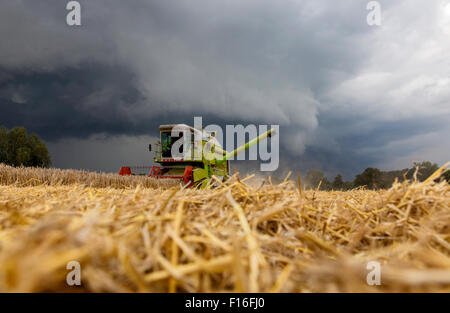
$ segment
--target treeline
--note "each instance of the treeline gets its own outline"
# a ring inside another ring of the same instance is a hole
[[[27,134],[26,128],[20,127],[15,127],[9,130],[7,128],[0,126],[0,164],[2,163],[13,166],[38,167],[49,167],[51,164],[51,159],[47,148],[45,142],[41,141],[36,134]]]
[[[413,167],[400,170],[388,171],[382,171],[376,168],[367,168],[361,173],[355,176],[354,181],[344,181],[342,175],[339,174],[331,181],[321,172],[317,170],[310,170],[304,179],[305,188],[319,188],[321,190],[348,190],[364,186],[369,189],[383,189],[391,187],[396,178],[398,181],[411,180],[424,181],[439,168],[438,164],[427,161],[419,163],[414,163]],[[441,177],[450,183],[450,171],[448,171]]]

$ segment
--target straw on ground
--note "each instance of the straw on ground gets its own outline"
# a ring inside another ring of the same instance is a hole
[[[443,170],[424,182],[395,183],[389,190],[374,191],[361,189],[343,192],[331,191],[299,190],[297,184],[288,179],[279,185],[265,184],[256,188],[235,176],[219,187],[206,190],[182,189],[181,185],[148,181],[143,177],[129,177],[124,180],[112,175],[72,172],[75,176],[57,170],[0,168],[0,291],[84,291],[219,292],[224,291],[275,292],[360,291],[364,292],[395,291],[450,291],[450,187],[448,183],[434,181]],[[73,259],[81,263],[82,283],[79,287],[66,285],[66,264]],[[369,286],[366,281],[368,261],[378,261],[381,265],[381,286]]]

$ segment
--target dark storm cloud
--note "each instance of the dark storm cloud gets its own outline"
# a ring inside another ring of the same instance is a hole
[[[46,139],[53,140],[63,137],[85,137],[93,133],[105,132],[112,134],[136,134],[147,130],[144,125],[138,125],[141,129],[137,131],[131,126],[135,123],[128,115],[127,110],[140,101],[140,94],[134,87],[132,83],[133,75],[126,70],[117,66],[111,67],[93,64],[85,64],[77,68],[69,68],[53,72],[37,72],[5,71],[10,78],[0,83],[0,109],[2,113],[0,123],[9,127],[20,125],[26,125],[29,129],[38,133]]]
[[[382,27],[369,27],[366,23],[366,1],[341,1],[338,5],[328,1],[211,0],[145,1],[82,1],[82,27],[68,27],[65,22],[65,1],[54,0],[38,1],[2,1],[0,13],[0,37],[4,43],[0,48],[0,123],[8,126],[23,125],[50,141],[57,166],[115,170],[114,164],[123,162],[124,156],[118,157],[117,145],[145,144],[149,135],[156,135],[156,126],[163,123],[182,122],[192,124],[193,116],[203,116],[204,124],[280,124],[282,137],[282,169],[296,167],[303,171],[314,166],[332,175],[340,170],[348,176],[368,166],[396,166],[414,156],[427,155],[440,162],[449,157],[449,148],[433,149],[448,132],[444,122],[448,119],[450,95],[449,62],[445,52],[449,50],[450,6],[445,0],[426,3],[419,1],[381,1],[383,16]],[[75,158],[67,147],[69,143],[79,153]],[[424,145],[420,140],[424,134],[430,143]],[[404,147],[399,151],[393,144]]]

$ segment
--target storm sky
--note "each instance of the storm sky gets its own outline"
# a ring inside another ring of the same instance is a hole
[[[81,0],[81,26],[67,26],[66,0],[9,0],[0,2],[0,126],[24,126],[47,141],[54,167],[86,169],[115,172],[122,165],[151,164],[146,145],[157,137],[157,125],[167,123],[193,123],[194,116],[202,116],[204,124],[279,124],[281,139],[281,170],[288,169],[305,171],[312,168],[323,170],[331,179],[340,171],[348,180],[367,167],[377,167],[385,170],[409,167],[413,161],[429,160],[442,164],[450,159],[450,0],[381,0],[381,26],[369,26],[366,21],[368,1],[275,0]]]

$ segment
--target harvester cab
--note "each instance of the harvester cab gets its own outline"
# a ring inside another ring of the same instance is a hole
[[[213,176],[220,181],[226,180],[229,176],[230,166],[230,161],[234,156],[256,144],[261,140],[271,136],[274,130],[272,129],[248,142],[235,150],[228,152],[223,149],[215,137],[215,133],[196,128],[183,124],[178,124],[174,125],[163,125],[159,126],[160,138],[158,142],[149,145],[149,151],[154,151],[154,156],[153,161],[159,164],[151,168],[148,176],[159,179],[178,179],[183,182],[185,187],[198,186],[205,187],[210,183]],[[121,175],[134,175],[130,169],[137,167],[122,167],[119,173]]]
[[[152,167],[149,176],[157,178],[170,178],[182,180],[186,187],[200,184],[206,184],[207,179],[214,175],[219,179],[223,179],[227,177],[229,173],[229,161],[223,163],[219,165],[216,164],[214,156],[209,156],[203,152],[210,145],[217,148],[219,145],[216,140],[213,133],[209,133],[202,129],[197,129],[184,124],[180,125],[161,125],[159,128],[161,140],[148,148],[154,148],[154,156],[153,161],[160,165]],[[216,153],[214,148],[208,153]],[[220,156],[221,159],[225,156],[224,152]],[[177,127],[175,132],[173,127]],[[174,157],[173,152],[176,152]]]

